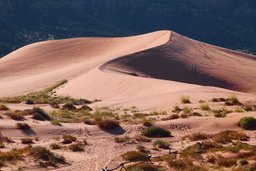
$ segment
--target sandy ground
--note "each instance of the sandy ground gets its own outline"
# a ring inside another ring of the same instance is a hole
[[[125,109],[135,105],[141,111],[167,111],[169,115],[174,105],[179,104],[181,96],[189,96],[193,105],[199,105],[200,100],[208,101],[214,97],[227,97],[234,94],[242,101],[255,101],[256,67],[256,57],[236,52],[199,42],[170,31],[159,31],[143,35],[121,38],[81,38],[41,42],[26,46],[0,59],[0,97],[16,96],[43,89],[53,85],[57,82],[65,79],[69,82],[55,90],[56,94],[92,100],[98,99],[102,101],[91,104],[93,108],[105,106],[120,106]],[[54,138],[66,133],[87,138],[89,145],[83,153],[73,153],[65,151],[57,151],[68,159],[71,165],[57,170],[80,170],[97,171],[106,166],[113,167],[120,163],[120,155],[124,152],[135,148],[135,145],[121,145],[114,142],[115,135],[102,131],[95,126],[86,126],[82,124],[65,124],[61,127],[52,125],[48,122],[36,122],[30,119],[26,121],[32,126],[33,132],[25,133],[15,128],[16,122],[8,118],[3,118],[0,122],[0,128],[3,135],[8,136],[17,141],[22,137],[30,136],[40,138],[39,144],[49,144]],[[171,131],[174,137],[169,140],[174,142],[174,148],[180,149],[182,145],[176,139],[195,132],[204,132],[210,134],[229,129],[242,131],[237,125],[238,120],[244,116],[255,116],[255,112],[243,113],[233,113],[224,118],[216,118],[212,116],[187,118],[170,121],[161,121],[156,124]],[[141,125],[133,125],[123,124],[124,135],[136,136],[141,131]],[[32,107],[24,104],[7,104],[11,110],[23,110]],[[251,136],[251,144],[256,144],[256,137],[255,132],[247,131],[246,133]],[[39,105],[47,111],[53,110],[47,105]]]

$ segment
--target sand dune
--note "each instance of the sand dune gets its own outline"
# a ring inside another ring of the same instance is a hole
[[[82,38],[43,42],[30,45],[20,49],[8,55],[0,60],[0,96],[11,96],[18,95],[42,89],[59,81],[67,78],[69,81],[64,87],[57,90],[57,94],[90,99],[99,99],[103,100],[100,104],[109,105],[121,105],[123,104],[139,106],[143,108],[162,107],[183,94],[202,94],[201,98],[223,93],[228,94],[233,93],[229,90],[243,91],[249,93],[255,93],[256,73],[256,57],[232,51],[203,43],[190,39],[173,32],[167,31],[160,31],[138,36],[122,38]]]

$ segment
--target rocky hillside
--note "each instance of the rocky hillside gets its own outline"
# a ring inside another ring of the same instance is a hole
[[[245,50],[256,53],[256,0],[198,0],[194,1],[186,0],[93,0],[35,0],[31,1],[25,0],[0,0],[0,57],[26,44],[38,41],[52,39],[67,38],[81,36],[126,36],[132,34],[138,34],[163,29],[170,29],[192,38],[217,45],[235,49]]]

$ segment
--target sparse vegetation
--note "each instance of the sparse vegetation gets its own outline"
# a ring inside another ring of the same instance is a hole
[[[38,146],[36,147],[31,148],[30,153],[33,156],[37,159],[40,160],[47,162],[48,162],[48,164],[44,163],[44,164],[53,166],[57,166],[59,164],[64,164],[66,163],[65,158],[59,155],[53,153],[47,149],[43,147]]]
[[[251,130],[256,129],[256,119],[253,117],[244,117],[240,119],[239,123],[238,123],[240,127],[246,130]]]
[[[232,95],[233,96],[228,97],[225,102],[225,105],[229,106],[242,105],[242,104],[238,99],[236,96]]]
[[[3,103],[17,103],[26,102],[32,104],[49,104],[53,103],[58,104],[70,103],[77,104],[77,103],[82,104],[87,104],[91,103],[90,101],[83,99],[76,99],[68,97],[56,96],[52,96],[53,92],[53,90],[67,83],[67,80],[64,80],[57,83],[57,84],[50,87],[44,90],[38,92],[30,93],[26,95],[18,96],[14,97],[0,98],[0,102]]]
[[[182,113],[186,115],[191,114],[192,109],[188,108],[190,107],[185,106],[182,111],[184,112]]]
[[[227,110],[226,108],[222,108],[222,109],[213,110],[214,116],[217,117],[226,117],[227,114],[231,112],[232,111]]]
[[[163,171],[163,169],[161,169],[161,168],[148,163],[140,163],[136,164],[128,166],[127,170],[130,171]]]
[[[237,131],[225,130],[227,131],[223,131],[219,133],[212,135],[212,137],[215,141],[215,142],[224,144],[229,143],[230,143],[234,140],[241,141],[248,141],[249,139],[249,137],[243,133],[235,132]]]
[[[131,151],[127,152],[123,154],[122,155],[123,159],[125,159],[125,160],[134,162],[139,161],[144,161],[148,160],[149,156],[147,154],[137,151]]]
[[[140,152],[144,153],[148,153],[149,152],[146,147],[140,144],[138,145],[137,145],[136,149]]]
[[[18,129],[24,130],[31,129],[31,127],[26,123],[17,123],[16,125]]]
[[[77,139],[77,138],[73,136],[68,134],[64,134],[63,137],[63,142],[61,143],[66,144],[71,144],[71,143],[76,141]]]
[[[172,112],[177,113],[181,112],[183,110],[181,109],[180,108],[180,107],[176,105],[175,107],[174,105],[174,110],[173,108]]]
[[[50,148],[53,150],[61,149],[62,148],[60,144],[55,143],[51,143],[53,144],[50,144]]]
[[[71,102],[64,104],[62,107],[63,110],[69,110],[73,111],[77,109],[76,108],[73,104],[74,103],[69,103]]]
[[[33,144],[33,139],[29,138],[22,138],[21,140],[22,144]]]
[[[211,109],[207,103],[203,103],[200,105],[200,109],[204,111],[208,111],[211,110]]]
[[[143,126],[148,127],[152,127],[153,125],[153,123],[149,121],[144,121],[143,124]]]
[[[119,122],[115,120],[111,119],[102,119],[104,120],[100,120],[95,123],[100,127],[98,128],[101,128],[103,130],[111,130],[115,129],[120,128]]]
[[[191,141],[199,141],[208,139],[208,135],[207,134],[198,132],[199,133],[196,133],[189,135],[183,138],[187,138]]]
[[[229,167],[233,166],[237,164],[237,161],[235,159],[220,157],[222,156],[218,156],[216,160],[217,165],[221,167]]]
[[[182,96],[181,98],[181,102],[184,104],[188,104],[191,103],[190,98],[187,96]]]
[[[13,111],[15,112],[11,111],[9,112],[7,112],[4,114],[12,119],[17,121],[21,121],[25,119],[21,112],[19,111]]]
[[[74,152],[79,152],[84,151],[85,145],[82,143],[79,142],[74,144],[69,145],[69,149]]]
[[[149,128],[144,128],[142,131],[142,135],[147,137],[154,138],[166,137],[170,137],[171,135],[170,131],[167,130],[162,128],[156,127],[147,127]]]
[[[32,109],[33,117],[32,118],[36,120],[38,120],[42,121],[49,120],[47,121],[51,120],[50,116],[43,110],[40,108],[34,108]]]
[[[120,143],[127,143],[131,141],[131,138],[127,136],[122,136],[118,137],[115,137],[114,141],[115,139],[115,142]]]
[[[5,111],[10,109],[4,104],[0,104],[0,111]]]
[[[165,149],[169,149],[170,147],[170,143],[168,141],[162,140],[156,140],[153,145],[155,147]]]

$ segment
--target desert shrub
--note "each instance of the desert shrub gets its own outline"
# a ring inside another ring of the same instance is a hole
[[[59,109],[60,107],[60,105],[59,104],[55,102],[51,102],[50,105],[51,107],[55,109]]]
[[[19,121],[21,121],[25,119],[21,112],[17,111],[14,112],[10,111],[11,112],[7,112],[4,114],[14,120]]]
[[[152,127],[153,125],[153,123],[149,121],[144,121],[143,124],[143,126],[148,127]]]
[[[163,171],[162,169],[149,163],[137,163],[139,164],[134,164],[127,167],[127,171]]]
[[[115,120],[111,119],[102,119],[104,120],[100,120],[95,123],[100,127],[98,128],[101,128],[103,130],[111,130],[115,129],[120,128],[119,122]]]
[[[181,102],[184,104],[188,104],[191,103],[190,98],[187,96],[182,96],[181,98]]]
[[[84,151],[85,145],[84,144],[79,142],[80,143],[77,143],[69,145],[69,149],[74,152],[77,152]]]
[[[227,98],[225,102],[225,105],[229,106],[242,105],[242,104],[238,99],[236,96],[231,96]]]
[[[36,158],[37,159],[45,161],[50,162],[51,165],[56,166],[58,164],[62,164],[66,163],[65,160],[65,158],[56,154],[53,153],[47,149],[43,147],[38,146],[36,147],[31,148],[31,150],[30,154]]]
[[[148,138],[144,136],[140,135],[139,135],[134,138],[134,139],[139,142],[151,142],[151,139]]]
[[[52,118],[51,120],[51,124],[54,125],[61,126],[62,125],[60,121],[61,120],[59,120],[56,118]]]
[[[227,131],[223,131],[219,133],[212,135],[212,137],[215,141],[215,142],[220,143],[227,144],[225,143],[230,143],[234,140],[243,141],[248,141],[249,139],[249,137],[243,133],[235,132],[237,131],[225,130]]]
[[[9,110],[9,109],[6,105],[2,104],[0,104],[0,111],[4,111]]]
[[[214,102],[225,102],[226,100],[226,98],[212,98],[211,101]]]
[[[32,118],[36,120],[44,121],[45,120],[49,120],[47,121],[51,120],[50,116],[43,110],[40,108],[34,108],[32,109],[33,113],[33,117]]]
[[[10,162],[14,162],[18,160],[22,160],[24,156],[23,151],[23,150],[12,149],[12,150],[5,152],[0,152],[0,162],[3,166],[5,164],[3,163]]]
[[[26,123],[17,123],[16,125],[18,129],[26,130],[27,129],[31,129],[31,127]]]
[[[140,144],[136,146],[136,149],[140,152],[144,153],[148,153],[149,152],[146,147]]]
[[[73,136],[68,134],[64,134],[63,137],[63,143],[66,144],[71,144],[71,143],[76,141],[77,139],[77,138]]]
[[[114,141],[115,139],[115,142],[120,143],[126,143],[131,141],[131,138],[127,136],[123,136],[119,137],[115,137]]]
[[[50,148],[53,150],[61,149],[62,148],[61,145],[60,145],[56,143],[52,143],[51,145],[50,143]]]
[[[238,123],[240,127],[246,130],[252,130],[256,128],[256,119],[253,117],[244,117],[240,119],[239,123]]]
[[[29,99],[25,101],[25,104],[31,105],[34,104],[34,101],[30,99]]]
[[[164,149],[169,149],[170,147],[170,143],[168,141],[162,140],[156,140],[153,144],[154,147],[156,147]]]
[[[94,120],[90,118],[85,118],[84,121],[85,124],[90,125],[95,125],[96,124]]]
[[[81,110],[92,111],[92,108],[88,107],[90,106],[84,105],[78,109]]]
[[[192,111],[193,110],[185,106],[182,111],[184,112],[182,113],[187,115],[191,113]]]
[[[184,119],[185,119],[189,117],[189,114],[184,114],[184,113],[179,116]]]
[[[177,160],[172,160],[168,161],[168,166],[171,168],[173,168],[177,170],[188,170],[188,168],[190,168],[193,166],[193,162],[191,160],[187,159],[175,159]]]
[[[216,162],[218,166],[223,167],[229,167],[233,166],[237,164],[237,161],[235,159],[220,157],[222,156],[218,156],[216,159]]]
[[[199,133],[194,133],[190,135],[187,136],[187,138],[191,141],[197,141],[204,140],[208,139],[208,135],[207,134],[198,132]]]
[[[142,135],[147,137],[154,138],[166,137],[170,137],[171,135],[170,131],[162,128],[156,127],[147,127],[149,128],[144,128],[142,131]]]
[[[226,115],[227,114],[231,112],[231,111],[228,110],[224,108],[221,109],[215,110],[213,110],[213,112],[215,117],[225,117]]]
[[[182,111],[182,109],[180,109],[180,107],[176,105],[176,107],[175,105],[172,111],[173,112],[178,113]]]
[[[147,154],[137,151],[130,151],[128,152],[127,152],[123,154],[122,153],[122,158],[128,161],[136,162],[137,161],[144,161],[148,160],[149,156]]]
[[[21,140],[22,144],[33,144],[33,139],[29,138],[22,138]]]
[[[62,109],[67,110],[72,110],[70,111],[75,110],[76,110],[76,107],[71,103],[67,103],[63,105],[62,108]]]
[[[250,163],[245,159],[240,159],[239,162],[239,164],[244,165],[246,165]]]
[[[202,117],[203,115],[202,114],[197,112],[193,112],[192,115],[193,116]]]
[[[204,103],[200,105],[200,109],[204,111],[208,111],[211,110],[211,109],[207,103]]]

